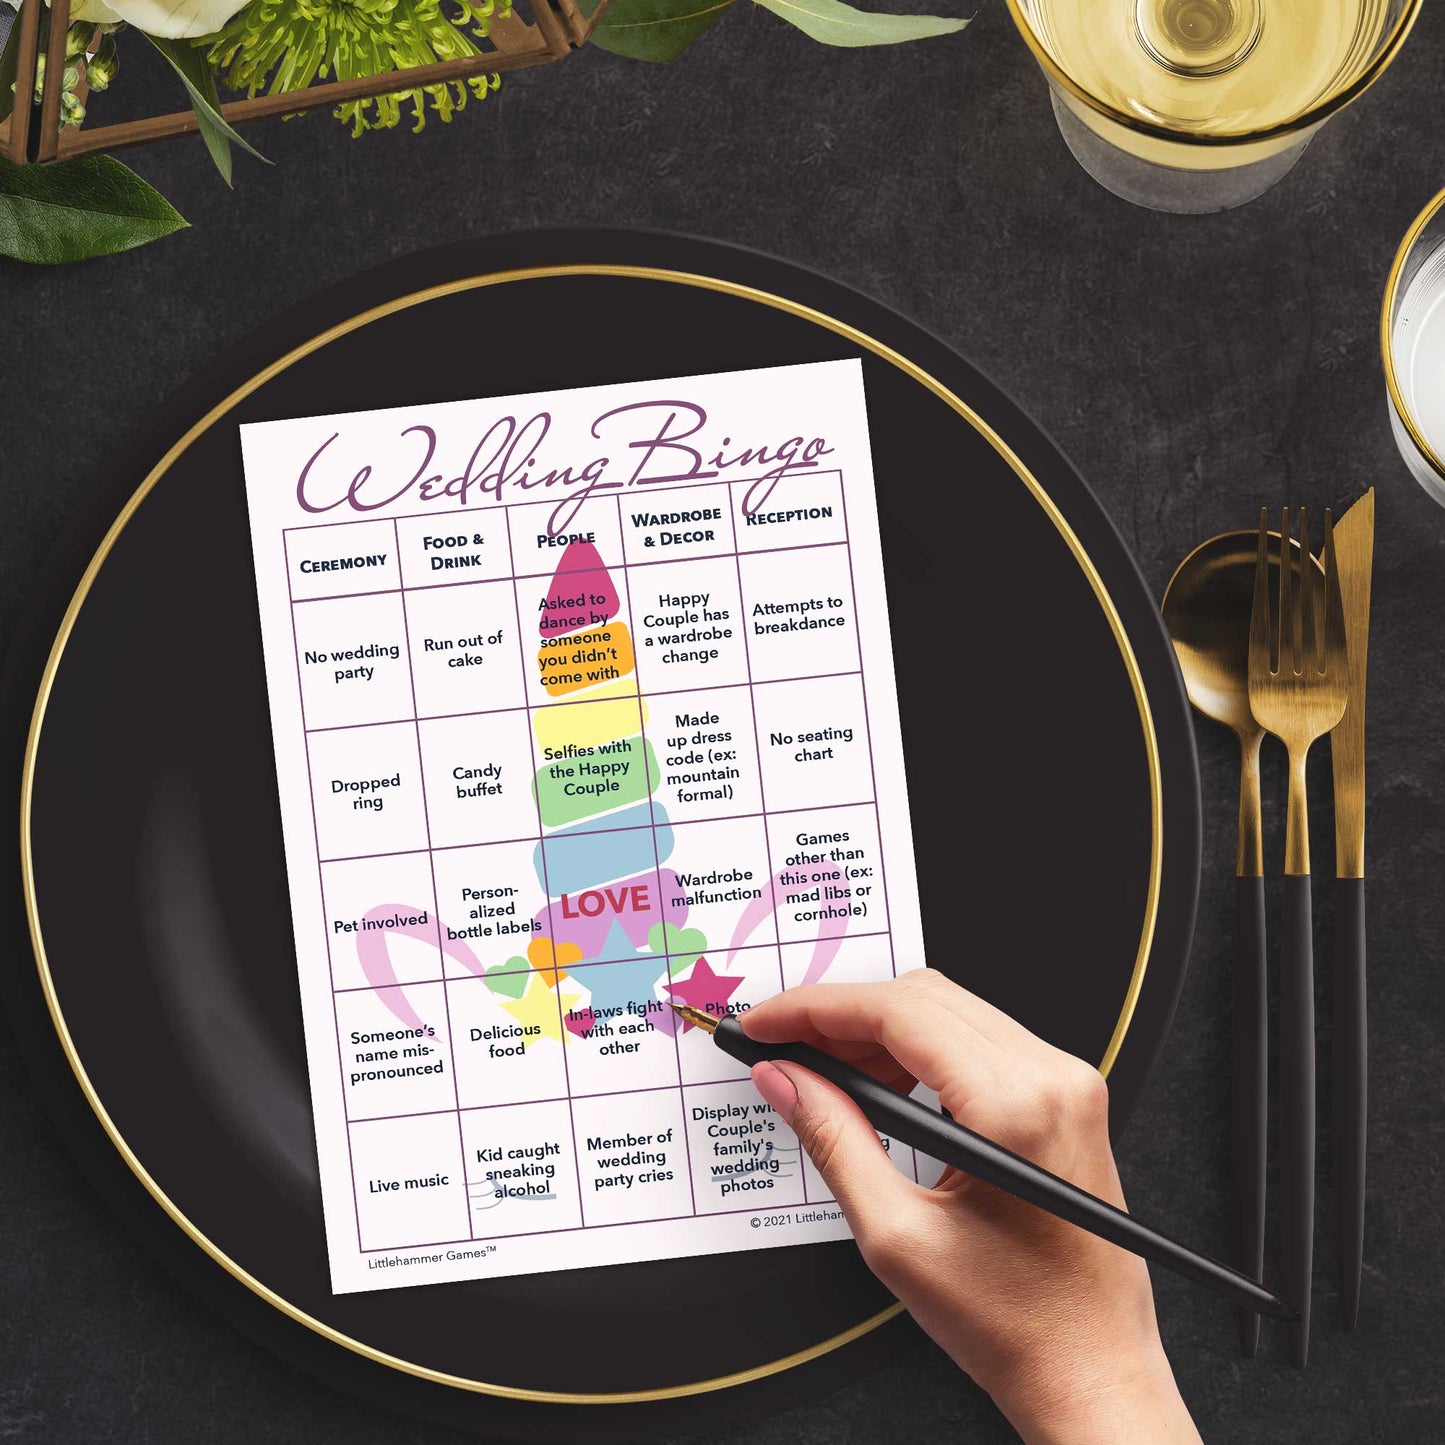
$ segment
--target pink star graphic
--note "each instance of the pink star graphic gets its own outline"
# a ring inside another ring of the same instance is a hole
[[[744,980],[742,976],[717,975],[704,957],[699,957],[688,979],[682,983],[665,985],[668,992],[684,1003],[719,1018],[728,1014],[727,1001]],[[684,1019],[684,1032],[696,1026]]]

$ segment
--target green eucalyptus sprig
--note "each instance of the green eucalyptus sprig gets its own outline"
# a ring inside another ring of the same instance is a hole
[[[740,0],[613,0],[592,34],[592,43],[621,56],[655,62],[670,62],[734,8]],[[929,38],[961,31],[970,21],[966,18],[888,14],[856,9],[840,0],[752,0],[823,44],[842,47],[866,47]],[[586,12],[591,15],[597,0],[583,0]]]

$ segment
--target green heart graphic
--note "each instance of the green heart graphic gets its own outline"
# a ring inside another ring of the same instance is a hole
[[[658,923],[650,929],[647,938],[648,947],[653,953],[670,953],[669,968],[669,977],[676,977],[692,966],[707,947],[707,938],[700,930],[693,928],[679,928],[672,924]]]
[[[485,981],[492,992],[517,1000],[525,993],[530,981],[531,967],[527,960],[521,957],[513,957],[505,963],[486,970]]]

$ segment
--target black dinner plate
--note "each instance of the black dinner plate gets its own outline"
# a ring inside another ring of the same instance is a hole
[[[21,817],[21,855],[6,872],[15,946],[0,972],[19,1037],[63,1133],[108,1197],[174,1273],[251,1335],[345,1389],[406,1411],[500,1437],[635,1439],[776,1408],[832,1386],[908,1342],[907,1327],[850,1242],[503,1279],[333,1296],[329,1288],[237,427],[241,422],[841,358],[863,360],[929,962],[1109,1073],[1114,1130],[1123,1126],[1161,1049],[1185,969],[1197,893],[1199,805],[1192,731],[1171,648],[1145,585],[1110,522],[1066,459],[1011,401],[942,342],[877,303],[788,263],[718,244],[647,232],[576,230],[506,236],[429,251],[364,273],[292,309],[228,351],[163,405],[96,489],[95,503],[56,556],[7,665],[4,701],[6,805]]]

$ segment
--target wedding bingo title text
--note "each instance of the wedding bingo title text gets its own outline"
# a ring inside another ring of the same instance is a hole
[[[834,450],[824,437],[798,435],[739,444],[729,435],[716,436],[704,407],[689,401],[660,399],[625,404],[603,413],[591,423],[589,434],[606,448],[585,462],[548,463],[546,443],[552,428],[552,414],[541,410],[523,422],[510,414],[494,420],[475,444],[464,466],[457,470],[438,459],[438,430],[427,423],[414,423],[400,430],[394,456],[355,468],[339,459],[343,448],[332,450],[342,433],[334,431],[303,464],[296,483],[296,499],[302,510],[316,515],[343,508],[362,513],[377,511],[402,499],[463,507],[487,500],[500,503],[507,494],[559,489],[563,494],[547,523],[552,536],[565,532],[588,497],[598,492],[664,484],[675,485],[733,477],[766,469],[753,479],[742,501],[742,512],[749,517],[766,505],[778,483],[791,474],[813,469]]]

